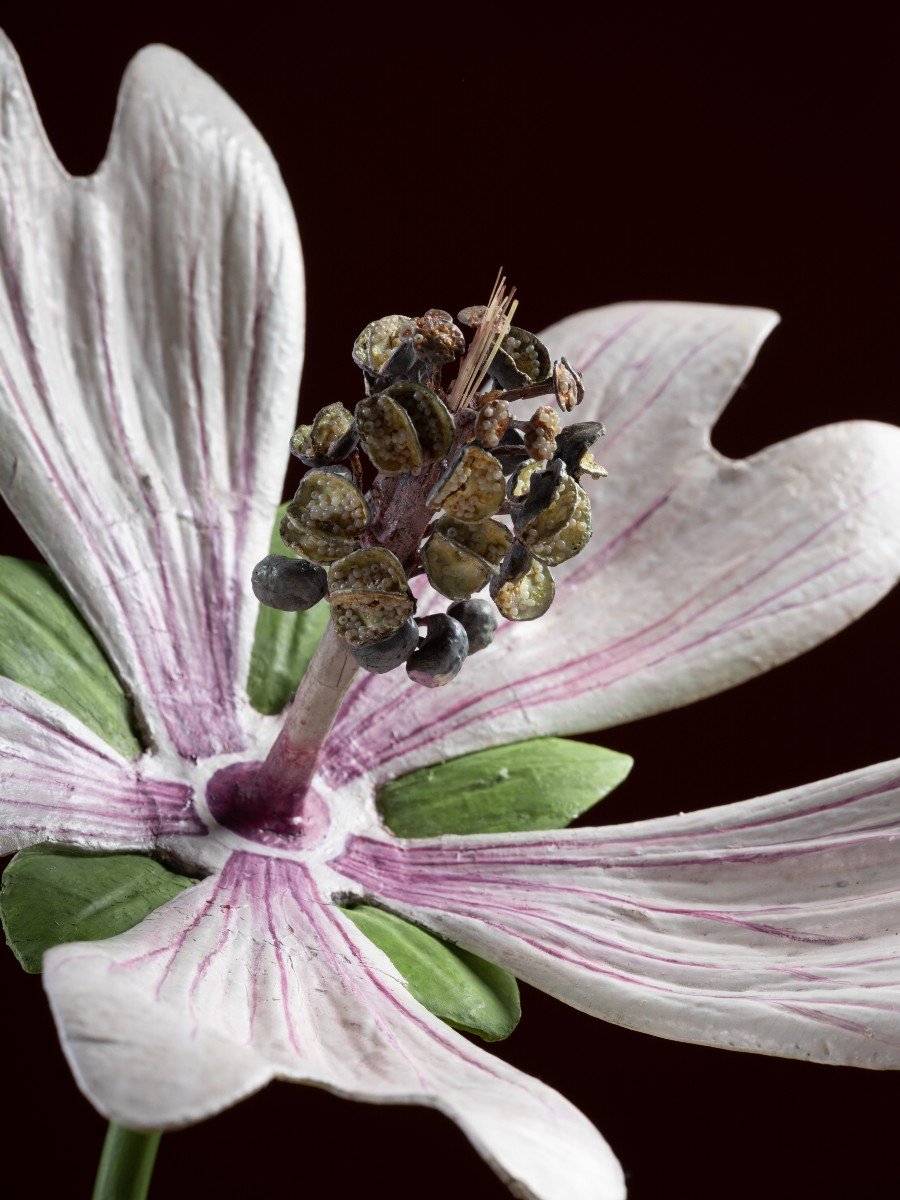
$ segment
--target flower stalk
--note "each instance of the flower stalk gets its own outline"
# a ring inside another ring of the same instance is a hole
[[[323,747],[349,688],[360,668],[353,658],[346,642],[337,635],[330,622],[302,679],[279,734],[253,780],[251,804],[263,808],[267,824],[283,827],[300,826],[303,820],[303,803]]]
[[[161,1136],[159,1131],[141,1132],[110,1122],[105,1139],[96,1177],[92,1200],[146,1200]]]

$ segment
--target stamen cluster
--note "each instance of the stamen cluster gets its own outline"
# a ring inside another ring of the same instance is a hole
[[[370,322],[355,341],[352,357],[363,373],[366,395],[351,410],[332,402],[293,434],[291,450],[308,468],[281,524],[281,539],[299,558],[270,555],[253,569],[253,589],[260,602],[281,610],[300,611],[327,597],[335,630],[364,669],[380,674],[404,665],[411,679],[426,686],[441,686],[456,677],[467,655],[489,647],[500,615],[516,622],[537,619],[549,609],[556,589],[550,569],[582,552],[592,534],[591,505],[580,479],[606,475],[590,454],[604,427],[592,421],[562,427],[558,412],[568,413],[584,398],[583,380],[564,358],[554,362],[536,335],[509,324],[514,307],[501,282],[488,305],[463,309],[457,320],[474,331],[470,343],[447,311],[432,309],[417,319],[395,314]],[[433,588],[452,602],[447,611],[418,618],[409,579],[424,572]],[[512,404],[545,396],[554,396],[557,405],[540,404],[528,420],[514,419]],[[373,484],[364,486],[363,454],[377,472]],[[444,378],[458,359],[458,370],[452,382]],[[474,596],[487,587],[492,601]]]

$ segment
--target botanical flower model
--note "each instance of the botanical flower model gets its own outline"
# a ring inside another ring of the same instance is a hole
[[[3,50],[0,241],[0,476],[4,494],[109,656],[124,692],[51,576],[7,559],[3,585],[25,649],[5,643],[0,695],[0,824],[4,854],[42,841],[90,850],[148,852],[183,871],[165,904],[113,939],[59,944],[44,956],[44,979],[66,1053],[83,1091],[108,1118],[139,1130],[172,1127],[210,1116],[276,1077],[315,1083],[360,1100],[427,1103],[449,1114],[517,1194],[555,1200],[621,1197],[622,1171],[595,1128],[557,1093],[484,1052],[422,1004],[383,948],[385,922],[414,940],[436,933],[509,999],[514,983],[474,954],[590,1013],[667,1038],[879,1068],[900,1063],[900,967],[896,953],[900,761],[736,805],[625,826],[546,831],[594,802],[612,754],[545,736],[593,730],[693,701],[775,666],[836,632],[882,597],[900,571],[900,432],[864,421],[816,430],[737,463],[713,451],[707,433],[774,321],[765,311],[682,304],[622,304],[569,317],[537,339],[509,327],[508,296],[467,314],[471,344],[445,312],[376,321],[355,344],[368,394],[351,378],[292,446],[311,466],[281,524],[301,558],[264,558],[292,424],[300,360],[301,266],[293,219],[277,170],[259,136],[217,87],[174,51],[147,49],[128,70],[109,154],[93,178],[69,179],[48,148],[14,54]],[[286,718],[274,683],[332,615]],[[601,418],[609,482],[581,479]],[[25,855],[8,871],[10,906],[16,877],[41,857]],[[360,447],[381,473],[366,491]],[[573,426],[557,419],[581,396],[585,397]],[[121,856],[61,861],[114,866]]]

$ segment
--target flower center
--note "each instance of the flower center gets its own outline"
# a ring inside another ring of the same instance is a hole
[[[260,785],[262,763],[256,762],[239,762],[223,767],[210,778],[206,790],[206,800],[211,814],[220,825],[245,838],[273,847],[297,849],[299,841],[310,848],[326,834],[330,823],[328,808],[324,801],[304,785],[300,792],[281,791],[276,795],[267,795]]]
[[[538,337],[510,323],[516,307],[500,279],[488,305],[464,309],[457,319],[473,331],[469,343],[448,312],[433,308],[417,319],[395,314],[369,323],[354,343],[353,358],[363,373],[366,394],[351,411],[338,402],[329,403],[292,436],[291,450],[308,468],[280,526],[283,543],[298,556],[269,555],[254,568],[252,584],[259,601],[280,610],[303,611],[325,598],[331,609],[331,623],[304,677],[281,732],[264,764],[217,786],[213,800],[226,824],[255,825],[283,838],[317,820],[305,813],[305,798],[323,745],[357,669],[380,675],[403,667],[412,682],[432,688],[447,685],[458,676],[467,657],[490,647],[499,618],[530,622],[546,613],[556,593],[551,569],[581,552],[591,536],[591,506],[580,477],[605,475],[589,454],[603,427],[587,421],[563,429],[556,408],[541,404],[526,421],[514,418],[512,405],[530,398],[554,396],[558,410],[567,413],[584,398],[583,380],[563,358],[554,363]],[[419,614],[410,581],[421,574],[449,604],[445,611]]]

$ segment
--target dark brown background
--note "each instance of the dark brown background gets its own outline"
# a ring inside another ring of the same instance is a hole
[[[501,262],[520,291],[520,319],[535,330],[573,310],[619,299],[667,298],[766,304],[785,318],[716,432],[718,448],[737,457],[814,425],[853,416],[896,420],[896,197],[888,174],[896,146],[893,41],[858,4],[832,25],[811,5],[809,20],[757,13],[759,27],[749,31],[746,8],[719,5],[713,18],[595,10],[590,20],[557,3],[539,24],[513,9],[486,20],[481,6],[375,6],[363,13],[328,4],[301,19],[258,1],[230,19],[224,6],[118,7],[21,5],[3,19],[24,60],[52,138],[70,171],[87,173],[101,158],[120,72],[134,50],[154,39],[178,46],[214,75],[247,111],[274,148],[296,207],[307,259],[310,317],[302,399],[307,411],[357,385],[347,348],[359,327],[381,313],[479,302]],[[892,1077],[678,1045],[606,1026],[525,989],[525,1020],[498,1053],[561,1089],[599,1125],[627,1167],[632,1198],[887,1197],[895,1188],[895,1145],[880,1135],[897,1111]],[[897,755],[897,594],[832,643],[734,692],[606,734],[604,741],[637,756],[633,778],[605,804],[602,816],[615,821],[743,798]],[[355,1106],[310,1089],[278,1085],[201,1127],[164,1138],[153,1196],[175,1200],[195,1195],[207,1179],[221,1197],[291,1194],[438,1200],[459,1195],[500,1200],[506,1193],[451,1124],[430,1111]],[[103,1126],[73,1085],[59,1051],[38,979],[24,978],[6,952],[1,957],[6,1162],[24,1154],[33,1184],[14,1195],[86,1197]],[[10,527],[0,551],[29,554],[28,543]]]

